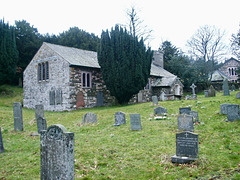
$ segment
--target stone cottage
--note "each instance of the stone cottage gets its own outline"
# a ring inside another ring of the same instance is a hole
[[[24,92],[23,105],[27,108],[34,109],[36,104],[43,104],[45,110],[52,111],[66,111],[97,106],[107,106],[115,103],[115,98],[111,96],[104,83],[103,80],[97,58],[97,53],[95,52],[89,51],[47,43],[44,42],[25,70],[24,72],[23,87]],[[158,95],[160,91],[165,90],[167,94],[181,96],[183,86],[176,76],[163,69],[163,62],[162,53],[155,50],[153,62],[151,68],[151,76],[148,85],[130,100],[132,103],[139,102],[147,102],[151,100],[151,96],[154,94]]]

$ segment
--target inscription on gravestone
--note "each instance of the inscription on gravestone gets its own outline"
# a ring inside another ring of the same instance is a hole
[[[158,100],[157,96],[152,96],[152,99],[153,105],[158,105]]]
[[[88,113],[84,115],[83,116],[83,124],[88,123],[97,123],[97,115],[93,113]]]
[[[141,130],[141,119],[140,114],[130,114],[131,129],[132,130]]]
[[[50,179],[54,179],[73,180],[74,178],[74,133],[71,132],[67,132],[66,128],[60,124],[56,124],[51,126],[46,130],[41,131],[41,180]]]
[[[121,112],[117,112],[116,114],[115,112],[115,126],[120,126],[118,125],[126,124],[125,113]]]
[[[240,120],[239,109],[239,105],[237,104],[231,104],[227,106],[227,120],[229,121]]]
[[[36,105],[35,108],[35,117],[37,121],[38,134],[39,132],[40,134],[40,131],[48,129],[47,128],[47,124],[46,120],[44,116],[44,107],[41,103],[40,105]]]
[[[2,139],[1,126],[0,129],[0,153],[3,153],[4,151],[3,140]]]
[[[178,129],[181,130],[193,131],[194,130],[193,121],[193,117],[192,115],[182,114],[184,115],[179,115],[178,118]]]
[[[163,107],[158,107],[154,109],[154,114],[156,114],[160,115],[166,113],[167,113],[167,109]]]
[[[179,108],[179,113],[182,114],[190,114],[191,110],[191,107],[186,107],[184,108]]]
[[[20,130],[18,131],[23,131],[23,123],[22,110],[22,106],[20,102],[16,102],[13,104],[13,108],[14,122],[14,130],[16,131]]]

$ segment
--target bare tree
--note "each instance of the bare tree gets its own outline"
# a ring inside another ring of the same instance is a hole
[[[240,59],[240,29],[236,35],[234,34],[232,34],[231,44],[232,52],[233,54],[237,56],[238,59]]]

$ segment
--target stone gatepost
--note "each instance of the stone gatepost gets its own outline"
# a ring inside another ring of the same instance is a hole
[[[63,126],[59,124],[58,124],[50,126],[47,130],[45,130],[41,131],[41,180],[51,179],[68,180],[73,180],[75,175],[74,174],[74,133],[70,132],[67,132],[67,129]]]

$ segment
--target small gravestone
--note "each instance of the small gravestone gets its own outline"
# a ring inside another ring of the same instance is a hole
[[[125,113],[121,112],[117,112],[116,114],[115,112],[115,124],[113,125],[118,126],[123,124],[127,124],[126,123]]]
[[[74,173],[74,133],[70,132],[67,131],[65,127],[59,124],[58,124],[50,126],[47,130],[45,130],[41,131],[41,178],[42,180],[49,179],[56,179],[73,180],[75,176]]]
[[[179,115],[178,118],[178,129],[181,130],[192,131],[194,130],[193,121],[193,117],[192,115],[182,114],[184,115]]]
[[[239,99],[240,99],[240,93],[239,91],[236,95],[236,98]]]
[[[158,97],[156,96],[152,96],[152,99],[153,105],[158,105]]]
[[[154,114],[161,115],[165,113],[167,113],[167,109],[163,107],[158,107],[154,109]]]
[[[208,91],[208,97],[215,97],[216,95],[214,87],[211,85],[209,90]]]
[[[1,126],[0,129],[0,153],[3,153],[4,151],[3,140],[2,139]]]
[[[220,107],[220,114],[225,114],[226,116],[227,112],[227,106],[231,104],[229,103],[223,103],[225,104],[221,104]]]
[[[190,96],[188,94],[185,98],[185,100],[190,100]]]
[[[199,120],[198,113],[197,111],[190,111],[190,115],[192,115],[195,121],[194,120],[195,124],[197,121],[199,124]]]
[[[179,108],[179,113],[182,114],[190,114],[191,108],[192,107],[186,107],[184,108]]]
[[[233,83],[232,85],[232,91],[235,91],[236,89],[235,85]]]
[[[130,114],[130,120],[131,126],[131,130],[141,130],[141,119],[140,114]]]
[[[37,124],[38,132],[39,134],[42,130],[46,130],[47,128],[47,124],[46,120],[44,116],[44,107],[41,103],[41,105],[36,105],[35,108],[35,117],[37,121]]]
[[[193,161],[197,160],[197,159],[199,155],[199,146],[198,148],[199,141],[198,134],[196,134],[189,132],[186,131],[186,132],[177,133],[176,136],[176,155],[172,156],[172,158],[171,158],[173,163],[189,163]]]
[[[104,97],[103,92],[99,91],[97,94],[97,104],[95,105],[99,106],[103,106],[104,104]]]
[[[17,131],[23,131],[23,123],[22,110],[22,106],[20,102],[16,102],[13,104],[13,108],[14,122],[14,130]]]
[[[237,104],[231,104],[227,106],[227,120],[229,121],[240,120],[239,109],[239,105]]]
[[[160,101],[166,101],[167,99],[166,94],[163,90],[160,95]]]
[[[88,113],[84,115],[83,116],[83,124],[88,123],[97,123],[97,115],[93,113]]]
[[[208,90],[204,90],[204,96],[207,97],[208,97],[208,93],[209,91]]]
[[[223,95],[225,96],[230,95],[228,83],[228,81],[226,78],[223,82],[223,90],[224,94]]]

